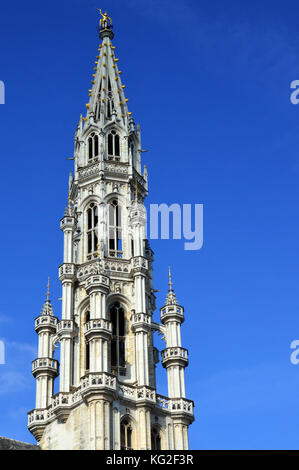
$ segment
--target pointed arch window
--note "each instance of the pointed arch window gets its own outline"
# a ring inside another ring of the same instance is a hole
[[[120,161],[120,138],[116,131],[112,130],[108,135],[108,139],[107,137],[108,143],[108,158],[109,160],[113,160]]]
[[[127,418],[126,418],[122,420],[121,425],[121,450],[133,450],[132,445],[132,426],[129,419]]]
[[[93,133],[89,136],[88,141],[88,160],[89,162],[97,158],[99,154],[99,139],[97,134]]]
[[[87,210],[87,259],[91,259],[97,256],[98,246],[98,236],[97,232],[98,228],[98,209],[95,203],[91,203]]]
[[[123,258],[122,233],[122,215],[121,206],[119,205],[117,200],[113,200],[109,205],[109,212],[108,216],[109,220],[109,238],[108,242],[109,250],[109,256],[112,257]]]
[[[161,441],[160,434],[159,430],[155,427],[153,427],[151,433],[151,450],[161,450]]]
[[[125,313],[123,308],[119,302],[114,302],[116,303],[112,304],[109,310],[110,316],[110,320],[112,324],[111,356],[111,368],[112,372],[116,375],[120,375],[124,376],[126,373],[125,364]]]
[[[88,370],[90,369],[90,348],[89,343],[90,342],[86,341],[85,346],[85,369]],[[88,310],[85,315],[85,323],[89,322],[90,320],[90,313]]]

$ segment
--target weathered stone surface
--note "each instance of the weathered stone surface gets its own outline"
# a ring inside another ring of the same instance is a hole
[[[31,444],[16,440],[3,437],[0,436],[0,450],[41,450],[39,446],[37,445]]]

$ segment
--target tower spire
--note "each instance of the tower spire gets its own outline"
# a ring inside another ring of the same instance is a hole
[[[172,280],[171,269],[169,265],[169,276],[168,274],[169,280],[169,286],[168,293],[166,299],[166,305],[177,305],[178,303],[177,299],[176,298],[176,294],[174,293]]]
[[[46,300],[49,300],[50,292],[50,277],[48,277],[47,290],[46,296]]]
[[[41,315],[53,315],[53,310],[50,299],[50,279],[48,276],[47,288],[46,295],[46,299],[43,306],[42,310]]]
[[[124,91],[125,85],[122,85],[120,76],[122,72],[118,68],[117,64],[119,59],[115,57],[115,48],[110,41],[114,38],[112,19],[108,16],[107,12],[102,13],[101,9],[98,9],[101,15],[98,31],[102,42],[99,46],[94,66],[94,72],[92,76],[92,88],[89,89],[89,100],[86,104],[87,114],[84,120],[87,124],[99,124],[101,128],[109,122],[114,122],[128,129],[131,122],[132,118],[127,105],[128,100],[125,96]]]
[[[63,235],[63,258],[59,270],[59,279],[62,285],[61,314],[59,319],[54,316],[50,300],[50,284],[48,279],[45,301],[42,312],[35,320],[35,329],[39,338],[37,358],[33,362],[33,374],[36,379],[36,406],[28,415],[28,427],[37,439],[42,449],[147,450],[188,449],[187,429],[193,420],[193,403],[185,397],[184,369],[188,362],[188,352],[181,344],[181,324],[184,320],[184,308],[178,304],[173,288],[171,272],[169,267],[169,287],[165,306],[161,310],[161,325],[152,320],[156,308],[153,279],[153,254],[146,236],[146,210],[143,202],[148,193],[147,171],[142,172],[141,157],[143,151],[140,126],[135,127],[133,118],[128,109],[117,60],[114,55],[112,19],[100,10],[99,34],[102,42],[98,49],[85,119],[81,117],[75,133],[74,150],[74,175],[69,175],[68,203],[60,224]],[[153,331],[161,332],[166,347],[161,353],[163,366],[167,370],[169,398],[156,394],[156,365],[159,360],[158,350],[154,345]],[[54,393],[53,382],[59,374],[59,393]],[[58,342],[60,364],[53,354]]]

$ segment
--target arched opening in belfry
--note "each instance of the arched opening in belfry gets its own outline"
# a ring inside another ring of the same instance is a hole
[[[89,136],[87,143],[88,143],[88,159],[89,161],[94,159],[94,158],[98,157],[99,153],[99,138],[97,134],[93,133]]]
[[[120,138],[118,133],[114,130],[112,130],[108,135],[107,139],[108,155],[108,159],[112,160],[116,160],[119,161],[120,159]]]
[[[87,212],[87,249],[88,259],[91,259],[91,255],[93,255],[97,253],[98,249],[98,232],[97,234],[98,226],[98,209],[96,204],[95,203],[91,203],[88,207]]]
[[[111,353],[111,371],[116,375],[125,375],[126,371],[125,348],[125,313],[124,309],[119,302],[115,302],[109,307],[110,319],[112,326]]]
[[[161,438],[159,429],[155,426],[154,426],[151,431],[151,449],[154,450],[161,450]]]
[[[109,232],[108,236],[109,238],[108,242],[109,250],[109,257],[123,258],[122,229],[122,212],[121,207],[115,198],[109,205]]]
[[[132,446],[132,442],[133,428],[131,422],[126,416],[121,422],[121,427],[120,431],[121,439],[121,450],[133,450]]]

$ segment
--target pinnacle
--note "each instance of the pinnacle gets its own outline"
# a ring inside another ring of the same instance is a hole
[[[169,269],[169,286],[168,293],[166,299],[166,305],[178,305],[178,302],[172,286],[173,286],[171,273],[170,266]]]
[[[53,310],[50,299],[50,289],[49,276],[48,278],[47,291],[46,296],[46,300],[43,306],[41,313],[41,315],[53,315]]]
[[[41,315],[53,315],[53,307],[52,309],[51,301],[47,299],[45,302],[41,312]]]
[[[86,117],[82,119],[90,125],[98,124],[101,128],[109,122],[115,122],[126,127],[131,127],[132,114],[128,109],[128,100],[124,94],[125,85],[123,85],[120,77],[122,72],[118,68],[118,63],[119,59],[115,57],[115,48],[110,40],[114,37],[111,28],[113,23],[109,24],[110,18],[101,13],[103,18],[100,27],[100,36],[103,42],[98,46],[98,51],[93,68],[93,73],[91,83],[92,85],[89,90],[89,100],[86,104],[87,112]]]

